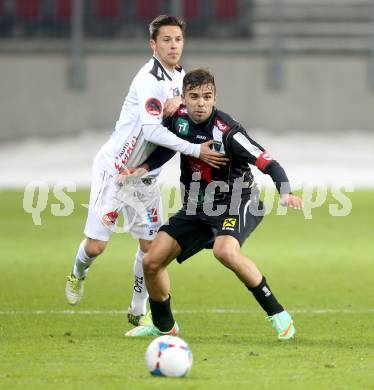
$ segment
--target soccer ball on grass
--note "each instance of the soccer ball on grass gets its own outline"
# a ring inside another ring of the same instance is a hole
[[[164,335],[153,340],[149,345],[146,351],[145,358],[148,369],[152,375],[161,376],[179,377],[184,376],[189,372],[192,366],[192,353],[187,343],[177,336]]]

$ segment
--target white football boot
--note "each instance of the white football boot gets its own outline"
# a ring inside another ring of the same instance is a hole
[[[65,292],[66,298],[69,304],[71,305],[75,305],[82,299],[84,290],[84,279],[79,279],[74,276],[72,274],[68,276],[66,284]]]

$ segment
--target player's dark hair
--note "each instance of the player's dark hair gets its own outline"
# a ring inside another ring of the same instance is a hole
[[[196,69],[188,72],[184,77],[183,82],[183,95],[187,91],[203,85],[209,84],[213,85],[214,93],[216,93],[216,87],[214,77],[208,70],[200,68]]]
[[[178,17],[165,15],[161,15],[157,17],[149,24],[149,27],[150,39],[155,40],[156,40],[160,29],[163,26],[176,26],[180,27],[181,30],[184,37],[185,30],[186,28],[186,24],[184,20]]]

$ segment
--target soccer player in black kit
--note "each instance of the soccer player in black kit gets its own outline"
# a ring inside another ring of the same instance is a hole
[[[213,140],[212,146],[218,151],[227,155],[228,162],[225,166],[213,168],[198,159],[187,156],[181,156],[181,182],[184,187],[183,207],[161,227],[149,251],[144,258],[143,267],[149,298],[152,320],[127,332],[126,336],[156,336],[164,334],[178,335],[179,328],[173,317],[170,304],[170,281],[166,268],[172,260],[183,261],[205,248],[213,248],[214,255],[222,264],[231,269],[252,294],[267,314],[269,320],[277,332],[279,340],[288,340],[294,336],[295,330],[292,318],[274,296],[265,278],[254,263],[241,252],[241,247],[246,238],[251,234],[263,218],[264,210],[250,167],[254,165],[272,178],[280,195],[280,204],[297,209],[302,209],[302,199],[292,194],[287,176],[283,168],[258,144],[249,137],[245,129],[227,114],[215,108],[216,98],[216,89],[213,75],[203,69],[197,69],[186,74],[183,81],[183,104],[165,125],[178,136],[191,142],[203,142]],[[142,167],[148,169],[152,169],[165,163],[175,153],[159,147],[148,159]]]

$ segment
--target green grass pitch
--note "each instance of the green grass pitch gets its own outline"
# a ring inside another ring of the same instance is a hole
[[[68,217],[55,217],[48,210],[41,214],[42,226],[35,226],[30,215],[22,210],[22,192],[0,191],[0,389],[267,389],[374,389],[374,216],[372,191],[357,191],[348,195],[353,205],[352,213],[346,217],[330,217],[327,204],[313,211],[313,220],[306,220],[297,211],[290,211],[287,216],[269,215],[242,248],[258,265],[266,276],[275,294],[294,316],[297,332],[296,340],[280,344],[265,316],[243,285],[206,250],[182,265],[174,264],[170,267],[172,283],[172,302],[176,317],[181,327],[181,336],[190,344],[195,362],[189,377],[179,379],[152,377],[146,370],[143,356],[150,339],[126,339],[121,335],[129,328],[124,313],[130,301],[132,282],[132,266],[136,243],[126,234],[116,234],[103,256],[93,265],[87,280],[84,298],[79,306],[72,308],[65,303],[64,284],[81,238],[86,211],[80,206]],[[72,196],[76,205],[87,202],[87,191],[79,191]],[[57,203],[50,195],[49,203]]]

